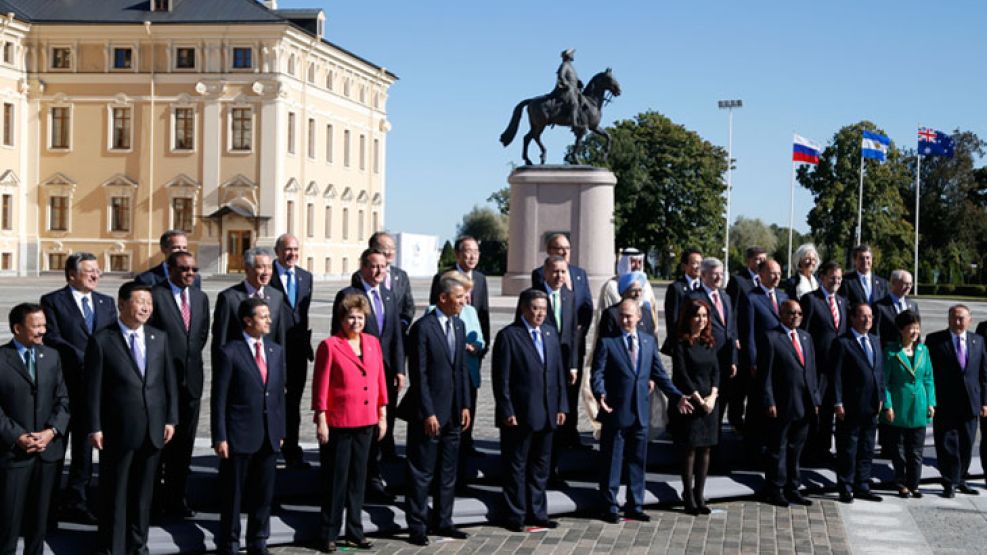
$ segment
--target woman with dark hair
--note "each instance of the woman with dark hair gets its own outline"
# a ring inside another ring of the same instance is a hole
[[[719,424],[715,408],[718,392],[720,370],[712,336],[709,306],[701,300],[691,299],[684,302],[679,315],[673,349],[673,383],[693,404],[695,409],[691,414],[685,415],[669,408],[670,429],[674,442],[682,451],[682,461],[681,474],[683,485],[682,495],[686,512],[693,515],[708,514],[712,511],[705,505],[704,488],[710,460],[710,448],[718,443]]]
[[[886,385],[884,416],[891,434],[889,445],[895,476],[895,483],[900,497],[923,497],[918,488],[921,479],[922,457],[927,426],[934,416],[936,403],[933,370],[927,346],[919,342],[921,331],[919,314],[906,310],[896,315],[895,325],[900,334],[900,340],[888,344],[885,348],[884,374]]]

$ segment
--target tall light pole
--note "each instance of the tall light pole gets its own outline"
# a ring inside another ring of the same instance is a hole
[[[722,100],[718,101],[718,108],[728,110],[728,157],[727,180],[726,214],[725,225],[725,237],[724,258],[725,274],[729,277],[729,258],[731,206],[732,182],[732,136],[733,120],[732,115],[734,108],[738,109],[742,107],[742,100],[736,99],[734,100]]]

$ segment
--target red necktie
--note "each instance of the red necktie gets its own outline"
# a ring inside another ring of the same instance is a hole
[[[268,372],[266,361],[263,356],[262,349],[262,342],[258,339],[255,343],[255,360],[261,376],[262,382],[266,385],[267,382]]]
[[[191,317],[190,308],[188,300],[188,290],[184,289],[181,294],[181,312],[184,325],[186,331],[188,332],[190,329],[190,325]]]
[[[800,362],[803,367],[805,366],[805,360],[803,352],[796,331],[792,330],[790,334],[793,346]]]
[[[767,293],[772,303],[773,309],[775,314],[779,316],[779,306],[777,301],[774,290],[771,290]]]
[[[829,305],[830,309],[833,319],[835,329],[838,329],[840,325],[839,313],[835,299],[835,295],[829,295]]]
[[[725,322],[725,318],[722,304],[717,291],[711,291],[711,295],[715,307],[719,316],[721,322]]]

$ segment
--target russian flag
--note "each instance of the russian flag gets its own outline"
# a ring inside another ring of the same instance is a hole
[[[820,146],[810,140],[798,135],[794,135],[793,158],[793,162],[798,162],[816,165],[819,163],[819,158],[821,150]]]

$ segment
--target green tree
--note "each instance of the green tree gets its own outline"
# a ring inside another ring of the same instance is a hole
[[[453,266],[456,262],[455,251],[452,243],[448,240],[446,240],[442,248],[438,262],[437,273]]]
[[[831,259],[849,262],[848,255],[854,245],[857,217],[861,140],[863,129],[884,133],[871,122],[863,121],[842,128],[833,136],[832,144],[823,149],[818,166],[802,166],[797,173],[798,182],[813,194],[815,203],[808,216],[811,233]],[[870,245],[875,254],[875,262],[878,273],[886,274],[893,269],[910,267],[913,226],[907,219],[907,214],[900,192],[913,178],[902,154],[892,142],[885,163],[865,160],[862,242]]]
[[[727,167],[726,151],[659,113],[650,110],[631,119],[619,121],[606,130],[612,138],[612,148],[608,159],[604,161],[604,142],[595,134],[586,141],[585,159],[595,166],[608,168],[616,174],[618,180],[615,191],[615,235],[617,245],[636,247],[646,252],[656,252],[656,269],[668,277],[676,271],[678,254],[687,247],[695,247],[706,253],[722,256],[725,181],[723,177]]]
[[[499,213],[505,216],[509,216],[510,204],[510,187],[503,187],[490,195],[486,200],[494,204],[496,207]]]
[[[778,244],[778,240],[776,235],[769,226],[759,219],[738,216],[731,228],[730,258],[733,263],[731,270],[739,270],[746,262],[744,251],[749,247],[758,246],[763,248],[769,253],[774,253]]]

